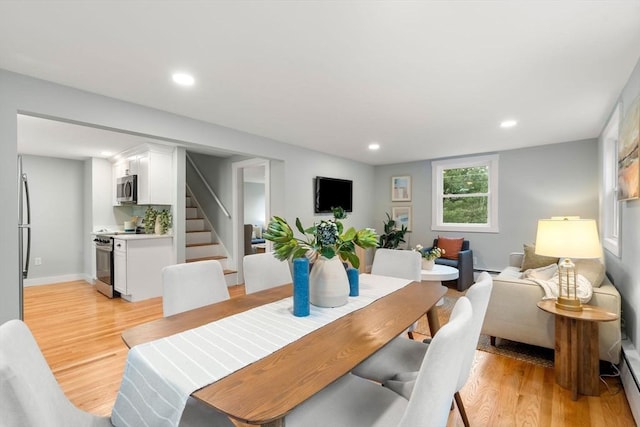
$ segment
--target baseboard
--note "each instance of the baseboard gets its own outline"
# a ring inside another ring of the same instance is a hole
[[[69,274],[71,275],[54,276],[48,277],[44,277],[29,279],[24,279],[24,287],[35,286],[67,282],[82,280],[86,281],[89,283],[94,283],[88,275],[82,274]]]
[[[621,374],[621,379],[625,393],[627,399],[636,424],[640,424],[640,386],[638,373],[640,375],[640,354],[629,340],[622,340],[622,355],[620,369]]]

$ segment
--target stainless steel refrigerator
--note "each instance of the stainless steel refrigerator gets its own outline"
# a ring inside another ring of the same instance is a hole
[[[27,175],[23,170],[22,157],[18,155],[18,183],[19,187],[18,191],[19,197],[18,237],[19,257],[19,311],[20,319],[24,320],[24,300],[23,293],[24,281],[28,276],[30,253],[31,246],[30,207],[29,189]]]

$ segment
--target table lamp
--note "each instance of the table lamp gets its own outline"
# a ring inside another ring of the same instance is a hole
[[[574,311],[582,311],[582,306],[577,296],[575,264],[569,258],[599,258],[602,254],[595,220],[589,219],[579,219],[575,217],[562,217],[555,219],[543,219],[538,221],[535,249],[536,254],[560,258],[564,258],[558,267],[559,277],[559,293],[556,303],[557,308]]]

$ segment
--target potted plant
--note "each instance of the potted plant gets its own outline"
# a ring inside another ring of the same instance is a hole
[[[156,233],[159,234],[166,234],[172,222],[172,217],[170,211],[166,209],[163,209],[158,212],[156,217],[156,221],[159,226],[159,232],[156,227]]]
[[[145,234],[153,234],[155,226],[156,221],[157,211],[151,206],[147,206],[145,212],[143,221],[145,230]]]
[[[263,236],[267,240],[274,242],[274,256],[282,261],[306,256],[314,264],[309,277],[310,287],[310,302],[316,306],[333,307],[344,304],[348,301],[349,285],[346,272],[340,260],[348,261],[357,269],[361,263],[355,253],[355,247],[368,248],[375,247],[377,243],[377,235],[373,229],[367,228],[357,230],[351,227],[345,231],[341,221],[347,217],[345,210],[339,207],[332,209],[334,218],[329,220],[323,220],[306,229],[302,225],[300,219],[296,218],[296,229],[303,237],[295,237],[292,229],[284,218],[276,216],[272,217]]]
[[[384,233],[380,235],[378,245],[378,247],[382,248],[393,249],[397,249],[400,244],[405,242],[404,237],[408,230],[406,226],[402,225],[398,230],[396,221],[390,217],[389,213],[386,212],[387,220],[384,224]]]
[[[421,253],[422,259],[422,269],[429,270],[433,269],[435,262],[435,260],[445,254],[445,250],[440,248],[436,246],[429,248],[425,248],[421,245],[415,245],[417,246],[413,249]]]

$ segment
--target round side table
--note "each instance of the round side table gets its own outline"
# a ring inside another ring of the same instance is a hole
[[[600,396],[599,371],[599,353],[598,322],[615,321],[619,316],[592,305],[582,305],[582,311],[572,311],[556,308],[554,300],[543,300],[536,303],[540,309],[555,315],[555,356],[554,366],[556,383],[563,387],[572,391],[572,400],[577,400],[579,394],[594,396]]]
[[[437,282],[447,281],[452,280],[456,280],[459,276],[459,272],[456,268],[444,265],[435,264],[432,270],[421,270],[422,281]]]

